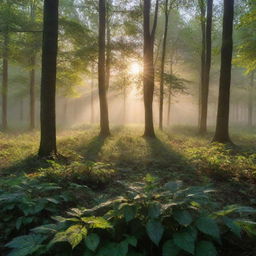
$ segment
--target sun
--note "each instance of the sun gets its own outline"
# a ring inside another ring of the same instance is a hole
[[[132,62],[130,65],[129,70],[131,74],[135,75],[139,75],[142,71],[142,66],[138,63],[136,62]]]

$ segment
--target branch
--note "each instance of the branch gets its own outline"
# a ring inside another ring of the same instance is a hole
[[[41,33],[44,31],[39,31],[25,30],[9,30],[7,31],[3,30],[5,31],[0,30],[0,33],[7,33],[5,32],[12,33]]]

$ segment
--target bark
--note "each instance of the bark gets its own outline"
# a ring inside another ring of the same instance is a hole
[[[127,108],[126,109],[127,101],[127,91],[126,84],[126,80],[124,77],[123,90],[123,124],[127,123],[126,122]]]
[[[211,57],[211,51],[212,41],[211,37],[212,33],[212,24],[213,4],[213,0],[207,0],[207,9],[206,28],[205,27],[205,22],[203,22],[202,29],[206,29],[203,33],[203,40],[205,44],[203,47],[202,54],[202,62],[203,68],[202,66],[201,89],[201,99],[200,122],[199,129],[200,133],[206,133],[207,129],[207,124],[208,106],[209,84],[210,79]]]
[[[169,15],[170,11],[169,4],[169,0],[165,0],[165,24],[163,41],[162,56],[161,60],[160,75],[160,95],[159,114],[159,127],[161,131],[163,128],[163,110],[164,92],[164,79],[165,63],[166,51],[166,47],[168,31]]]
[[[3,62],[2,81],[2,128],[4,131],[8,129],[8,87],[8,54],[9,36],[8,32],[7,30],[4,34],[3,51]]]
[[[169,90],[168,95],[168,104],[167,119],[167,126],[171,125],[170,124],[170,120],[171,106],[171,90]]]
[[[224,0],[224,6],[223,29],[222,40],[221,59],[220,82],[219,89],[218,108],[216,128],[215,135],[213,141],[224,143],[230,143],[229,130],[229,122],[230,94],[231,72],[232,63],[233,41],[233,30],[234,8],[234,0]]]
[[[34,50],[35,49],[32,49],[31,64],[30,62],[31,67],[30,74],[29,73],[30,79],[30,128],[32,131],[35,127],[35,77],[36,73],[35,69],[36,59],[36,54]],[[35,21],[35,3],[32,1],[30,5],[30,12],[31,22],[34,23]]]
[[[98,84],[99,90],[100,112],[100,135],[105,137],[110,135],[109,122],[108,112],[108,108],[106,92],[106,79],[105,75],[106,67],[106,60],[105,53],[106,47],[105,43],[106,25],[106,4],[105,0],[99,0],[99,50],[98,71]]]
[[[91,100],[90,98],[91,102],[91,124],[95,123],[94,122],[94,82],[92,77],[91,82]]]
[[[40,115],[41,121],[41,138],[39,152],[39,157],[51,157],[57,154],[56,137],[56,111],[55,107],[56,85],[57,60],[58,44],[58,12],[59,0],[51,1],[53,0],[44,0],[44,12],[43,35],[42,58],[41,92],[41,111]]]
[[[34,55],[31,59],[31,64],[32,68],[30,72],[30,129],[34,130],[33,129],[35,128],[35,76],[36,72],[34,66],[35,66],[36,58]]]
[[[107,0],[107,12],[106,33],[106,39],[107,43],[106,48],[106,90],[108,91],[110,83],[110,79],[111,65],[111,37],[110,22],[111,18],[110,14],[110,10],[112,2],[111,0]]]
[[[249,92],[248,99],[248,126],[251,128],[253,125],[253,98],[254,82],[254,72],[255,71],[251,72],[251,76],[250,87],[248,91]]]
[[[153,105],[154,83],[154,47],[155,33],[157,24],[158,8],[158,0],[156,2],[155,14],[154,19],[152,31],[150,31],[150,18],[151,0],[144,0],[143,26],[144,32],[144,44],[143,59],[144,63],[143,82],[144,101],[145,113],[145,126],[144,137],[155,137],[154,127],[153,120]]]

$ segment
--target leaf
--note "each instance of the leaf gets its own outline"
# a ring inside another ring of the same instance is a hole
[[[173,240],[169,240],[165,242],[163,246],[163,251],[162,256],[177,256],[179,254],[180,250],[180,248],[176,246]]]
[[[107,220],[102,217],[84,217],[80,219],[85,223],[86,223],[90,225],[90,228],[96,228],[103,229],[112,228],[112,226]]]
[[[125,241],[132,246],[135,247],[137,246],[137,238],[133,236],[127,236],[126,240]]]
[[[67,241],[71,244],[72,248],[74,248],[80,243],[83,238],[87,236],[87,229],[82,225],[77,224],[79,225],[74,225],[68,228],[65,232],[67,237]]]
[[[164,185],[164,187],[174,193],[175,192],[182,186],[182,181],[172,181],[174,182],[169,182]]]
[[[216,222],[212,219],[208,217],[201,217],[197,219],[196,223],[196,227],[203,233],[209,235],[215,239],[220,240],[220,233],[219,228]]]
[[[173,236],[173,240],[176,245],[180,248],[189,253],[194,254],[195,248],[196,233],[195,232],[191,230],[187,230],[187,231],[175,233]]]
[[[223,218],[224,223],[231,231],[232,232],[237,236],[240,238],[241,238],[241,227],[235,223],[232,219],[225,216]]]
[[[100,238],[96,233],[92,233],[88,235],[85,240],[85,244],[87,247],[88,248],[92,251],[95,251],[97,248],[100,242]]]
[[[189,212],[185,210],[174,210],[173,212],[173,216],[176,221],[181,225],[186,226],[190,225],[192,221],[192,218]]]
[[[4,246],[15,249],[11,251],[8,255],[11,256],[23,256],[30,255],[40,249],[42,245],[41,245],[44,240],[46,240],[46,237],[36,234],[37,235],[33,234],[29,235],[27,235],[16,237],[13,240]]]
[[[161,207],[159,203],[153,203],[149,205],[148,212],[148,216],[151,218],[158,218],[160,215],[161,211]]]
[[[132,218],[133,220],[136,214],[136,207],[134,206],[126,205],[124,208],[124,214],[126,222],[128,222],[132,220]]]
[[[194,255],[199,256],[215,256],[217,255],[217,251],[215,247],[212,242],[206,241],[201,241],[197,244],[196,249],[196,254]]]
[[[158,246],[160,241],[162,237],[164,232],[164,228],[160,222],[155,220],[151,220],[146,224],[147,233],[151,240],[153,242]]]
[[[32,229],[33,232],[42,234],[46,234],[53,233],[57,232],[57,225],[53,224],[45,224],[47,225],[43,225]]]
[[[19,230],[21,226],[23,221],[23,217],[19,217],[16,221],[16,229]]]

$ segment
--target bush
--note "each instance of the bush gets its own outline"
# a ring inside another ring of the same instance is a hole
[[[73,255],[96,256],[135,256],[182,255],[211,256],[217,255],[221,248],[221,242],[226,234],[231,233],[240,239],[243,234],[256,235],[256,223],[248,219],[249,214],[255,214],[256,210],[250,207],[245,207],[234,205],[228,206],[220,210],[217,204],[211,200],[209,194],[215,192],[209,187],[192,187],[184,188],[181,182],[170,182],[164,185],[159,184],[154,177],[148,175],[145,179],[146,185],[129,191],[126,197],[120,197],[115,200],[106,202],[91,209],[72,209],[63,217],[55,217],[55,223],[40,226],[31,230],[30,234],[18,237],[9,242],[6,246],[12,249],[10,256],[42,255]]]
[[[111,165],[99,162],[93,162],[89,161],[83,162],[73,162],[68,165],[63,165],[58,163],[54,161],[48,161],[51,165],[49,168],[40,169],[39,176],[44,180],[50,181],[61,184],[65,182],[71,182],[79,184],[87,185],[93,187],[97,187],[95,188],[101,187],[111,182],[117,173],[111,166]]]

